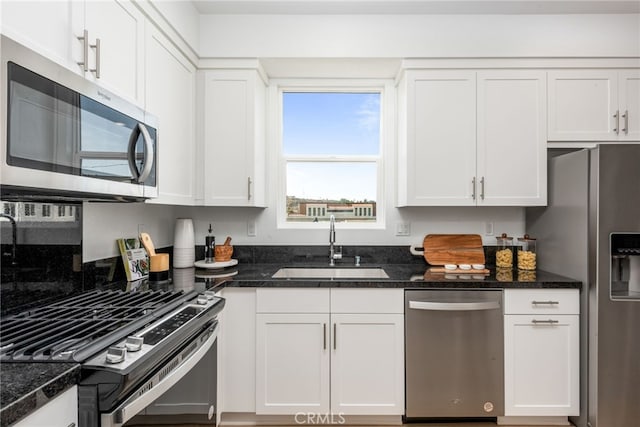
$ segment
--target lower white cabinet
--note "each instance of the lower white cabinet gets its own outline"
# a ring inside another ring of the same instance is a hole
[[[13,425],[15,427],[74,427],[78,425],[78,409],[77,386],[74,386],[57,396],[52,400]]]
[[[579,415],[579,335],[578,290],[535,289],[537,290],[505,290],[504,338],[505,342],[505,416],[568,416]]]
[[[290,415],[301,413],[345,415],[402,415],[404,408],[404,323],[402,298],[403,290],[380,289],[257,289],[256,414]],[[381,310],[376,301],[385,301],[387,306]],[[334,307],[341,313],[334,312]]]
[[[264,414],[326,413],[330,410],[329,399],[329,330],[329,314],[279,314],[257,314],[257,341],[256,354],[257,358],[256,381],[256,413]]]

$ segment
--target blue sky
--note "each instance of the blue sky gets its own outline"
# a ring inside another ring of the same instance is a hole
[[[340,93],[320,92],[310,93],[288,92],[283,94],[283,150],[285,155],[378,155],[380,148],[380,93]],[[287,168],[287,195],[308,198],[329,199],[376,200],[377,185],[375,164],[367,163],[290,163]]]

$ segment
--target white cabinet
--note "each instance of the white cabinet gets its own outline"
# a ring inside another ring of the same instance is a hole
[[[140,104],[144,103],[144,95],[145,19],[143,14],[128,0],[84,1],[84,26],[79,29],[77,24],[74,29],[79,37],[83,30],[87,30],[90,45],[100,45],[90,49],[88,60],[90,69],[96,69],[85,74],[86,76],[97,81],[103,86],[122,96],[126,97]],[[82,61],[81,56],[77,61]]]
[[[537,289],[531,290],[507,289],[504,294],[505,376],[505,416],[568,416],[579,415],[579,290]]]
[[[312,413],[329,413],[329,407],[329,326],[329,314],[294,314],[257,313],[257,337],[256,354],[257,358],[256,383],[256,414],[294,414],[299,412]]]
[[[371,415],[401,415],[404,410],[404,338],[403,291],[398,289],[257,289],[256,414],[294,414],[300,412],[310,412],[318,414]]]
[[[219,404],[218,414],[235,412],[244,413],[256,413],[256,405],[255,399],[256,379],[256,288],[238,288],[230,287],[223,290],[222,296],[226,301],[221,317],[221,331],[218,358],[219,357],[218,381],[220,385]]]
[[[405,108],[400,108],[400,135],[398,177],[398,205],[403,206],[444,205],[474,205],[475,201],[472,197],[474,180],[476,175],[476,73],[472,71],[418,71],[410,70],[405,72],[404,80],[399,89],[402,93],[401,98],[407,97]]]
[[[495,71],[440,71],[406,70],[398,88],[401,101],[399,125],[398,206],[533,206],[546,204],[546,79],[545,72],[531,70]]]
[[[486,71],[478,72],[477,145],[477,195],[478,205],[489,206],[535,206],[547,204],[546,101],[546,74],[542,71],[514,70],[510,71]]]
[[[193,205],[196,197],[195,189],[196,149],[195,126],[195,89],[196,79],[195,68],[160,31],[149,25],[146,44],[145,109],[159,118],[160,125],[158,130],[159,148],[158,182],[159,188],[159,198],[149,200],[150,203]]]
[[[30,414],[13,425],[15,427],[73,427],[78,425],[78,409],[77,386],[73,386],[57,396],[40,408]]]
[[[62,65],[90,79],[95,80],[108,89],[141,105],[144,101],[144,39],[145,17],[130,0],[79,1],[69,0],[52,2],[46,1],[2,2],[2,27],[4,33]],[[85,30],[88,36],[86,40],[81,40]]]
[[[640,141],[640,70],[614,70],[600,69],[598,70],[560,70],[550,71],[548,75],[549,86],[548,91],[548,141]]]
[[[204,148],[203,170],[204,190],[204,205],[215,206],[242,206],[265,207],[265,130],[266,86],[261,73],[257,70],[215,70],[204,71],[201,76],[204,94],[203,140]]]

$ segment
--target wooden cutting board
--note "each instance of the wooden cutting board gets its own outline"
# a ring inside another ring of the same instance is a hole
[[[460,264],[485,264],[485,259],[481,236],[477,234],[430,234],[424,237],[423,245],[424,259],[431,265]]]

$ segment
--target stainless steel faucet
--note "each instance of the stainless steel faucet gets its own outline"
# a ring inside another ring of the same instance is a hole
[[[342,252],[340,249],[337,253],[334,246],[335,242],[335,216],[331,214],[330,219],[329,245],[329,253],[330,261],[329,266],[335,266],[335,259],[342,259]]]

